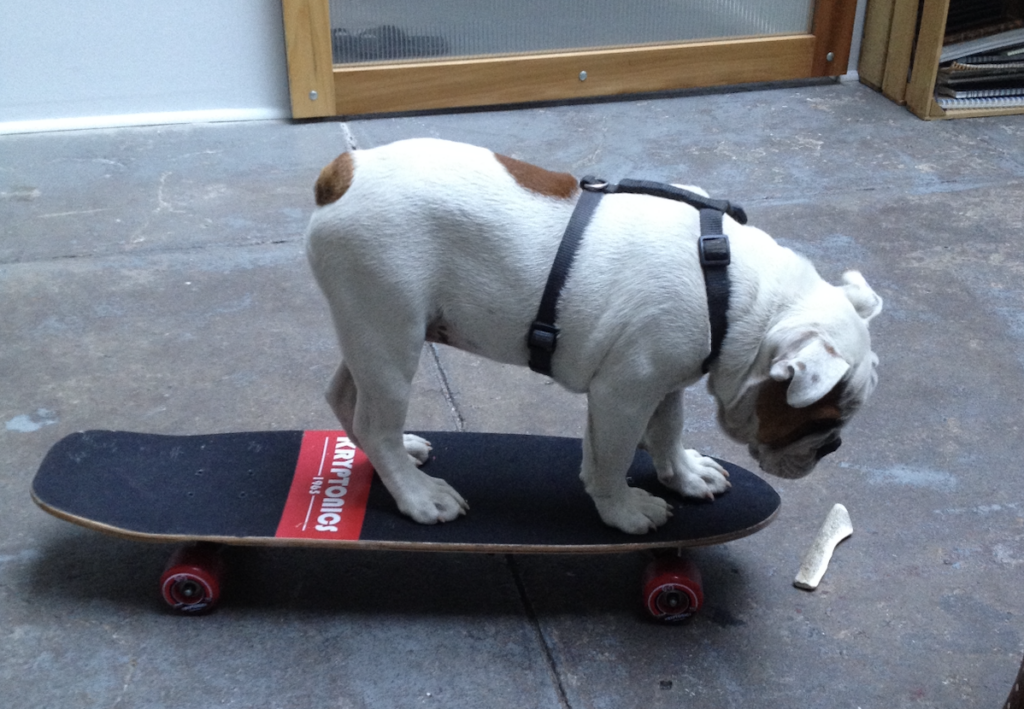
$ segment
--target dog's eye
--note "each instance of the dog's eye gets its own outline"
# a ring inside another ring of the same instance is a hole
[[[817,461],[828,455],[836,451],[841,445],[842,441],[839,436],[835,436],[835,438],[828,441],[816,450],[815,456]]]

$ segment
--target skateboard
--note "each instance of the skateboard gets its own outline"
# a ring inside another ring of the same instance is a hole
[[[211,610],[221,596],[223,565],[217,551],[223,545],[322,546],[380,550],[511,553],[613,553],[653,550],[656,557],[644,572],[642,600],[647,613],[660,620],[680,620],[694,614],[704,603],[699,571],[682,549],[722,543],[751,535],[768,525],[778,513],[780,497],[768,483],[734,464],[718,461],[729,471],[732,488],[713,502],[683,499],[659,485],[649,454],[638,450],[628,475],[630,483],[670,500],[675,512],[667,524],[643,536],[628,535],[604,525],[578,477],[582,447],[579,439],[522,435],[451,432],[420,432],[434,447],[422,470],[447,480],[471,503],[470,513],[453,522],[422,526],[401,515],[363,452],[342,431],[273,431],[180,436],[113,431],[86,431],[69,435],[54,445],[45,457],[32,484],[32,498],[45,512],[79,525],[130,540],[180,544],[159,581],[163,600],[178,612],[193,613]]]

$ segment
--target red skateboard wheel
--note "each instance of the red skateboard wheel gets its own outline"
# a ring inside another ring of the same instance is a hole
[[[689,617],[700,609],[704,602],[700,571],[691,560],[676,556],[666,556],[655,560],[649,564],[644,573],[643,588],[643,597],[646,610],[655,619],[668,622],[679,621]]]
[[[174,553],[161,577],[160,584],[163,599],[172,609],[185,614],[195,614],[209,611],[218,603],[221,593],[221,581],[223,573],[223,562],[216,548],[206,545],[195,545],[181,548]]]

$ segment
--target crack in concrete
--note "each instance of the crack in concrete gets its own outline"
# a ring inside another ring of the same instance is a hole
[[[506,554],[505,559],[516,586],[522,604],[528,620],[537,635],[538,642],[543,650],[546,662],[559,702],[559,706],[563,709],[573,709],[568,699],[553,649],[548,642],[527,591],[514,555]]]
[[[128,690],[133,678],[137,665],[137,660],[133,658],[130,660],[128,670],[123,685],[122,689],[116,700],[112,706],[112,709],[116,709],[116,707],[120,706]]]
[[[271,246],[299,244],[304,243],[304,236],[296,237],[275,238],[249,242],[226,242],[195,244],[179,247],[139,248],[124,248],[120,250],[105,250],[92,253],[75,253],[55,254],[45,258],[14,260],[0,260],[0,267],[45,264],[78,259],[102,261],[126,257],[139,258],[169,256],[219,249],[241,249]]]
[[[437,344],[432,343],[428,343],[429,350],[431,354],[441,386],[442,393],[448,405],[453,417],[456,431],[463,432],[466,430],[465,419],[460,410],[453,391],[446,371],[441,361]]]

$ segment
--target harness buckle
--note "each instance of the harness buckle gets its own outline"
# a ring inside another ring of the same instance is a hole
[[[536,349],[549,354],[555,351],[559,332],[559,328],[536,320],[531,326],[528,336],[527,345],[532,350]]]
[[[602,192],[606,191],[610,184],[607,180],[595,177],[591,175],[585,175],[579,182],[581,188],[587,191],[594,192]]]
[[[716,235],[702,235],[699,239],[699,256],[702,267],[722,267],[730,265],[731,259],[729,240],[727,236],[723,234]]]

